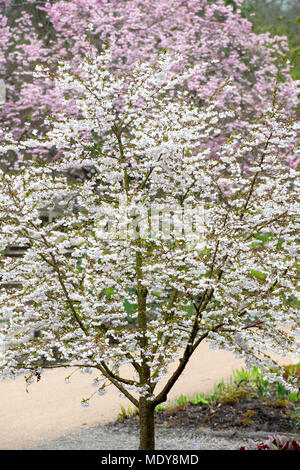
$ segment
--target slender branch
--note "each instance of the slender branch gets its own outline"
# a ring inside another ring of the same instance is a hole
[[[138,401],[134,396],[130,394],[126,388],[120,383],[120,380],[110,373],[106,371],[106,369],[102,366],[100,365],[94,366],[99,369],[102,374],[117,388],[137,407],[139,406],[139,402]]]
[[[288,212],[287,210],[272,219],[257,225],[255,228],[256,230],[246,237],[245,241],[246,241],[253,237],[257,232],[257,230],[259,230],[265,226],[270,224],[274,222],[280,218],[288,214]]]
[[[126,379],[119,376],[111,371],[105,363],[104,361],[101,361],[101,365],[107,373],[108,375],[109,373],[109,377],[114,379],[121,383],[123,383],[129,385],[135,385],[136,383],[134,380]]]
[[[202,335],[198,339],[194,345],[193,343],[199,330],[198,321],[202,311],[204,310],[211,299],[214,290],[211,289],[210,293],[202,305],[201,312],[200,309],[197,313],[191,334],[182,357],[177,368],[166,384],[162,391],[159,393],[154,401],[155,406],[156,406],[166,400],[168,392],[169,392],[180,376],[185,368],[191,356],[200,343],[207,337],[210,332],[220,328],[223,324],[218,325],[212,330],[207,331]]]
[[[88,335],[87,329],[86,329],[78,315],[75,308],[73,303],[70,297],[64,282],[63,279],[62,275],[55,259],[54,255],[51,253],[50,255],[52,259],[53,263],[53,264],[49,263],[55,270],[57,274],[59,282],[61,286],[68,304],[74,317],[76,321],[79,325],[83,332],[87,335]],[[46,258],[42,255],[39,255],[47,262],[48,262]]]
[[[121,162],[124,163],[126,162],[125,154],[124,153],[124,149],[121,136],[121,132],[117,127],[115,123],[112,129],[117,139],[120,153],[121,158]],[[124,183],[126,192],[128,195],[129,189],[129,180],[126,166],[124,169]]]
[[[165,401],[169,392],[180,376],[184,370],[195,348],[193,348],[187,347],[185,350],[183,355],[179,362],[179,364],[177,368],[170,378],[167,383],[162,390],[156,397],[153,401],[154,406],[156,406],[161,403]],[[197,346],[202,341],[208,336],[209,332],[204,333],[199,339],[197,343],[198,343]]]
[[[140,185],[138,188],[138,190],[140,190],[144,189],[145,186],[152,173],[155,168],[155,166],[154,166],[150,168],[146,175],[144,180]],[[162,154],[160,154],[158,160],[157,158],[157,163],[159,162],[162,156]]]
[[[240,220],[241,219],[243,218],[253,192],[256,181],[260,172],[256,172],[253,178],[247,197],[245,202],[241,210]],[[264,160],[269,143],[271,138],[272,138],[273,132],[270,132],[270,133],[265,144],[261,158],[259,165],[260,166],[261,166]]]

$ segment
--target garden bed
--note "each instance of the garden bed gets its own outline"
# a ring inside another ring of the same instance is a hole
[[[156,423],[169,427],[209,427],[214,429],[223,430],[235,428],[240,430],[273,432],[298,434],[300,439],[300,424],[296,418],[296,412],[297,406],[300,410],[300,401],[292,406],[290,405],[285,406],[283,402],[279,400],[274,402],[258,397],[253,397],[249,399],[240,399],[233,403],[199,404],[179,405],[172,408],[156,412]]]
[[[287,392],[280,383],[271,384],[259,369],[254,367],[252,371],[234,371],[233,376],[228,383],[221,382],[215,386],[214,392],[207,396],[197,394],[193,397],[181,395],[175,402],[161,405],[157,407],[155,415],[156,426],[170,428],[208,428],[218,430],[235,430],[241,432],[252,432],[281,433],[295,435],[300,441],[300,387],[298,394]],[[119,416],[119,420],[126,420],[127,424],[135,425],[138,420],[137,411],[123,409]],[[286,376],[296,377],[300,378],[300,364],[296,365],[286,366]]]

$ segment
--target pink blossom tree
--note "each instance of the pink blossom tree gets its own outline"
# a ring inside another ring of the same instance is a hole
[[[29,128],[37,128],[41,134],[46,130],[41,126],[45,116],[60,109],[62,95],[50,85],[32,76],[34,66],[38,63],[55,66],[60,60],[68,63],[75,68],[92,46],[101,51],[104,44],[109,43],[112,53],[112,68],[120,75],[131,70],[136,61],[142,59],[153,63],[161,51],[181,52],[183,60],[176,72],[191,64],[202,64],[186,84],[187,89],[200,108],[219,87],[229,78],[235,85],[234,91],[223,91],[218,103],[220,110],[235,109],[237,118],[227,120],[220,134],[207,142],[213,156],[232,130],[246,129],[250,118],[255,118],[271,104],[275,80],[279,80],[278,99],[287,111],[295,107],[297,99],[296,85],[289,76],[289,65],[285,61],[287,46],[285,38],[279,37],[271,38],[268,33],[257,35],[252,32],[250,22],[242,18],[239,8],[234,11],[231,5],[226,6],[223,1],[197,0],[150,0],[146,2],[135,0],[89,0],[29,2],[0,0],[2,7],[0,49],[0,73],[5,78],[7,90],[7,102],[1,109],[3,122],[13,130],[16,137],[29,133]],[[29,158],[47,157],[49,153],[41,148],[26,152]],[[11,156],[17,169],[26,155],[19,153]],[[291,154],[288,162],[295,167],[299,161]],[[238,8],[242,2],[238,0],[234,2]],[[54,148],[50,153],[52,157],[56,154]],[[26,127],[29,119],[32,125]]]

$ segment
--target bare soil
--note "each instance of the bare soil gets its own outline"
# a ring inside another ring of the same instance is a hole
[[[300,434],[300,426],[292,418],[291,413],[292,411],[290,407],[284,407],[260,397],[254,397],[250,399],[241,399],[233,403],[219,403],[212,405],[198,404],[196,405],[192,404],[185,406],[181,405],[168,410],[156,412],[156,420],[157,424],[162,424],[169,427],[209,427],[213,429],[223,430],[235,428],[240,430],[255,431],[263,431],[273,433],[289,433]]]

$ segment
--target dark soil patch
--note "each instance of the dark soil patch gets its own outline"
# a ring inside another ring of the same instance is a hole
[[[280,406],[274,402],[269,402],[265,399],[257,397],[249,399],[241,399],[233,403],[219,403],[211,405],[198,404],[196,405],[192,404],[185,406],[182,405],[162,411],[156,411],[156,423],[170,427],[208,427],[214,429],[223,430],[237,428],[240,430],[273,432],[284,433],[282,432],[300,434],[300,425],[291,418],[291,406],[284,407]]]
[[[155,416],[155,422],[157,426],[164,426],[168,428],[207,428],[225,431],[234,429],[240,432],[250,432],[283,433],[295,434],[300,437],[300,432],[299,415],[297,420],[294,419],[295,413],[292,412],[297,408],[299,414],[300,401],[293,404],[289,403],[285,405],[283,400],[272,400],[255,396],[250,398],[240,399],[232,403],[198,404],[180,405],[168,408],[162,411],[156,411]],[[126,425],[130,425],[137,426],[138,416],[126,418]]]

